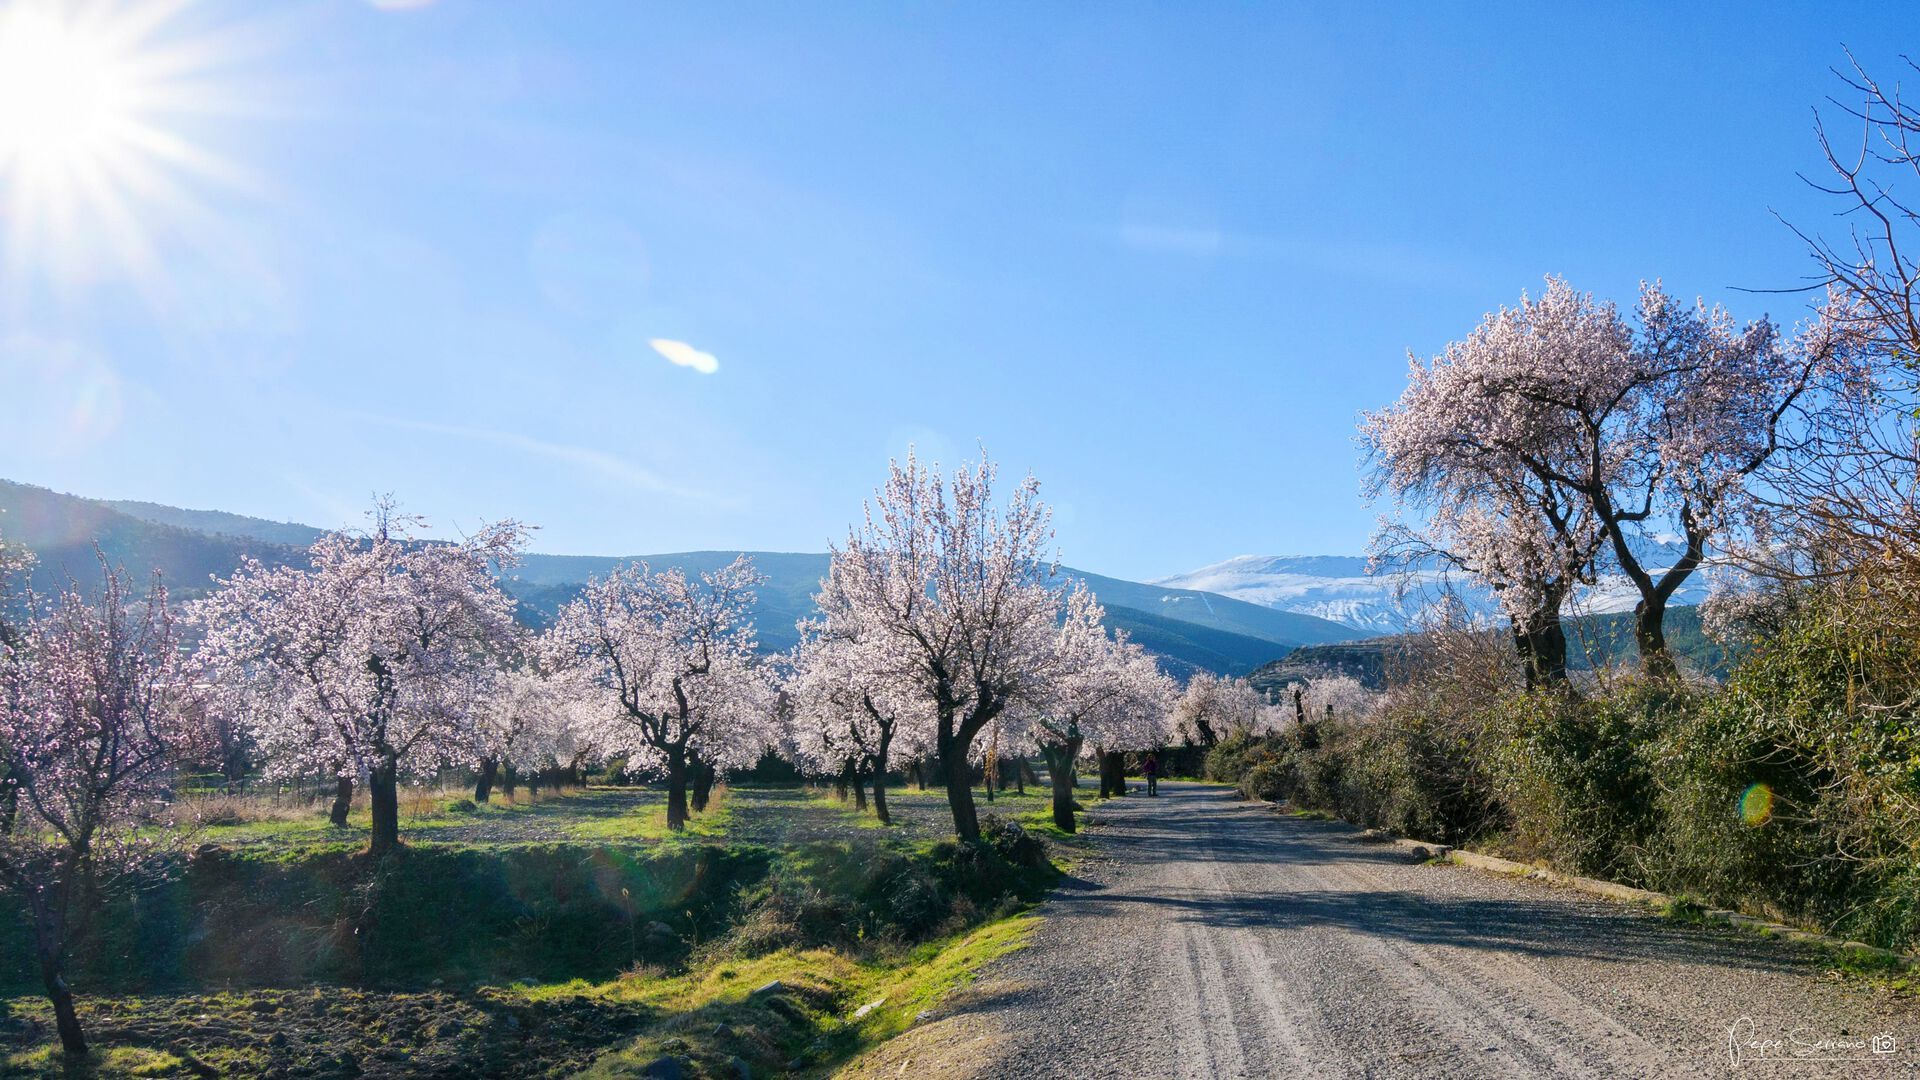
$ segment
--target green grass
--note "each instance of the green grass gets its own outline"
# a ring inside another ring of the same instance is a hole
[[[803,789],[809,805],[824,813],[836,815],[845,825],[860,829],[884,829],[889,828],[875,817],[870,802],[867,809],[861,810],[851,795],[844,799],[839,797],[831,785],[811,785]],[[888,789],[887,796],[890,805],[900,798],[901,793]]]
[[[733,799],[725,786],[714,789],[706,810],[690,816],[682,831],[677,833],[668,828],[664,801],[658,806],[649,805],[629,813],[598,818],[564,826],[564,836],[570,840],[594,842],[631,842],[715,839],[727,838],[732,820]]]
[[[255,1075],[274,1062],[294,1062],[315,1078],[516,1054],[578,1070],[604,1058],[601,1075],[622,1075],[664,1049],[688,1059],[693,1074],[733,1075],[728,1060],[739,1055],[761,1076],[804,1058],[812,1071],[845,1060],[900,1030],[989,959],[1019,946],[1034,921],[1022,913],[1058,875],[1014,843],[1021,865],[953,843],[944,790],[891,792],[899,825],[892,830],[812,789],[742,785],[727,791],[679,837],[667,834],[660,791],[610,786],[527,804],[454,809],[458,795],[402,803],[403,850],[378,860],[365,852],[365,835],[264,801],[253,819],[206,829],[161,878],[113,895],[69,967],[96,1055],[73,1072],[49,1047],[52,1017],[31,984],[28,941],[0,927],[0,967],[17,995],[0,1010],[0,1075],[124,1076]],[[1046,792],[1007,793],[979,811],[1025,822],[1051,836]],[[750,992],[773,978],[791,988],[776,1005]]]
[[[3,1058],[7,1076],[26,1078],[58,1078],[62,1080],[78,1080],[82,1078],[133,1078],[166,1077],[181,1075],[187,1063],[177,1055],[165,1051],[133,1047],[94,1048],[81,1060],[70,1059],[54,1044],[27,1051],[8,1055]]]
[[[1661,915],[1668,920],[1697,926],[1707,920],[1707,906],[1698,899],[1688,895],[1682,894],[1672,897],[1661,909]]]
[[[656,1009],[661,1019],[631,1044],[598,1059],[581,1076],[601,1080],[639,1076],[648,1064],[668,1054],[690,1062],[698,1075],[728,1075],[734,1057],[773,1072],[798,1063],[799,1071],[819,1075],[909,1028],[917,1015],[969,983],[985,963],[1025,947],[1038,920],[1023,912],[912,950],[862,959],[831,950],[785,950],[752,959],[716,961],[687,974],[666,978],[634,978],[601,985],[573,984],[527,991],[538,997],[571,996],[617,1000]],[[774,981],[781,985],[779,993],[755,993]]]

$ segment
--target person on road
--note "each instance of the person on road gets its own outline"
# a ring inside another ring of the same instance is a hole
[[[1149,751],[1142,764],[1142,771],[1145,777],[1147,786],[1147,795],[1152,796],[1157,796],[1157,781],[1159,770],[1159,764],[1155,755]]]

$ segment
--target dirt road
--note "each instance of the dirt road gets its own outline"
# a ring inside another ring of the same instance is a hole
[[[1913,1001],[1834,977],[1802,951],[1742,931],[1679,926],[1650,913],[1567,890],[1450,866],[1414,864],[1394,848],[1360,843],[1350,826],[1284,817],[1213,788],[1168,783],[1159,799],[1131,796],[1096,811],[1098,852],[1044,909],[1046,918],[1031,947],[1002,961],[916,1028],[854,1065],[851,1075],[998,1077],[1473,1077],[1920,1076],[1920,1009]],[[1893,1053],[1875,1053],[1872,1039],[1887,1032],[1894,1036]]]

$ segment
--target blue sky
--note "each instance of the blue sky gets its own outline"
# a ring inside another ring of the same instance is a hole
[[[0,214],[0,431],[0,475],[65,490],[337,525],[388,489],[441,526],[514,515],[539,525],[542,551],[618,554],[703,548],[824,549],[908,442],[947,461],[985,447],[1009,470],[1041,477],[1069,564],[1144,579],[1243,553],[1359,552],[1377,514],[1360,499],[1355,416],[1397,395],[1408,350],[1429,355],[1550,273],[1624,301],[1642,278],[1791,321],[1803,301],[1728,291],[1798,284],[1811,265],[1773,211],[1822,229],[1834,224],[1795,173],[1819,168],[1810,107],[1837,89],[1843,43],[1882,72],[1920,28],[1899,6],[1612,5],[1598,14],[1525,5],[518,4],[449,0],[404,9],[356,0],[269,6],[207,1],[167,18],[137,47],[175,62],[147,120],[207,164],[156,164],[162,187],[120,179],[126,218],[79,213],[58,228]],[[650,341],[679,340],[718,359],[712,374],[667,362]],[[145,261],[123,253],[129,231],[146,239]]]

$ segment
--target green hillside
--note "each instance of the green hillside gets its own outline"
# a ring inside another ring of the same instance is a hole
[[[230,534],[205,532],[135,517],[102,502],[56,493],[43,488],[0,480],[0,538],[33,551],[37,560],[30,581],[35,590],[53,591],[72,579],[88,585],[100,578],[95,546],[111,562],[139,576],[157,570],[177,599],[204,594],[214,576],[228,576],[247,554],[276,565],[304,559],[304,546],[294,547]]]

